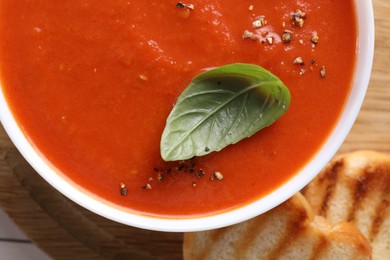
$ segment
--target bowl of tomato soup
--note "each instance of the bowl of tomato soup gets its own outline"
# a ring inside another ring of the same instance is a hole
[[[357,116],[367,89],[372,64],[374,44],[374,27],[371,1],[356,0],[334,1],[303,0],[299,1],[243,0],[209,1],[126,1],[112,0],[106,3],[89,0],[72,0],[59,3],[51,1],[3,0],[0,4],[0,83],[0,116],[4,128],[20,152],[42,177],[64,195],[91,211],[118,222],[146,229],[177,232],[205,230],[235,224],[265,212],[283,202],[306,185],[332,157],[345,139]],[[194,77],[208,69],[236,63],[255,64],[276,75],[288,87],[291,97],[290,107],[276,122],[253,135],[223,149],[203,156],[168,162],[162,159],[160,152],[160,140],[168,116],[178,98]]]

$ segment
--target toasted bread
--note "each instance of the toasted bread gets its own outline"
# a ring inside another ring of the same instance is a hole
[[[272,210],[253,219],[228,227],[220,229],[200,232],[186,233],[184,237],[183,251],[185,260],[192,260],[205,259],[209,260],[246,259],[349,259],[370,259],[371,250],[367,242],[355,226],[347,223],[342,223],[332,227],[323,217],[314,217],[312,210],[303,196],[299,193]]]
[[[390,259],[390,156],[385,154],[371,151],[359,151],[340,156],[331,161],[315,180],[309,184],[303,192],[309,203],[313,207],[314,213],[322,216],[326,218],[333,224],[343,221],[347,221],[355,224],[370,243],[373,251],[373,259]]]

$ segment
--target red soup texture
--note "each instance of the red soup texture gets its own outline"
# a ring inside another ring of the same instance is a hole
[[[316,153],[333,128],[345,104],[351,88],[356,59],[357,25],[354,1],[312,0],[196,0],[180,3],[173,0],[125,1],[68,0],[64,1],[40,0],[1,0],[0,5],[0,80],[6,99],[19,125],[38,152],[65,178],[109,204],[134,212],[152,216],[185,217],[214,214],[246,205],[270,193],[296,174]],[[160,140],[167,117],[180,94],[194,77],[204,69],[238,62],[257,64],[277,75],[291,91],[291,105],[288,111],[271,126],[236,144],[206,156],[183,162],[166,163],[160,157]],[[217,171],[223,175],[223,180],[213,175]]]

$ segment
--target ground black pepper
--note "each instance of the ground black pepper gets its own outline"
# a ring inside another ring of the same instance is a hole
[[[184,8],[185,6],[183,3],[179,2],[176,4],[177,9],[178,8]]]
[[[127,195],[128,191],[126,188],[121,188],[120,190],[120,194],[123,196]]]

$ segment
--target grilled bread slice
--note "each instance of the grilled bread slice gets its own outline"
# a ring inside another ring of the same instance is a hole
[[[357,228],[348,223],[342,223],[332,227],[323,217],[314,217],[311,208],[303,196],[298,193],[284,203],[270,211],[253,219],[228,227],[220,229],[200,232],[186,233],[184,237],[183,251],[185,260],[192,260],[205,259],[209,260],[248,259],[297,259],[301,260],[310,259],[370,259],[371,251],[369,245]]]
[[[309,203],[313,207],[314,213],[322,216],[326,218],[333,224],[343,221],[347,221],[355,224],[370,243],[373,251],[373,259],[390,259],[390,155],[372,151],[360,151],[340,156],[331,161],[328,165],[306,188],[303,192]]]

